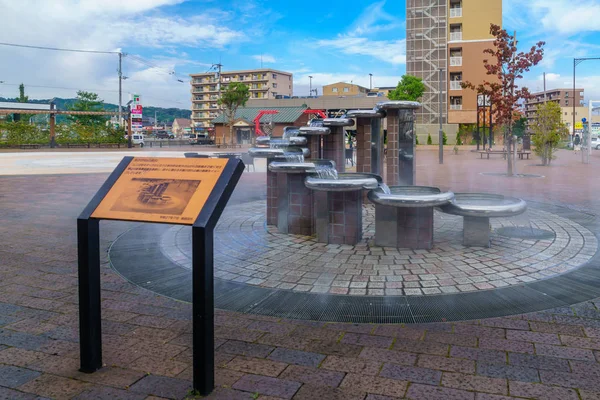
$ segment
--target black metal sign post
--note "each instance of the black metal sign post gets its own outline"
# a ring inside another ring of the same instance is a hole
[[[245,168],[240,159],[229,159],[192,227],[193,255],[193,376],[193,388],[204,396],[210,394],[214,388],[214,332],[213,233],[216,225]],[[80,372],[92,373],[102,368],[101,303],[100,270],[99,219],[91,217],[98,206],[133,159],[133,157],[125,157],[113,172],[78,218],[77,222],[78,248],[79,313],[80,325]]]

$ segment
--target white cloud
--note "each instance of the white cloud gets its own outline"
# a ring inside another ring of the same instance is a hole
[[[354,36],[362,36],[371,35],[375,33],[387,31],[399,28],[403,26],[403,21],[386,12],[383,8],[384,8],[386,1],[379,1],[368,6],[355,21],[350,29],[349,35]]]
[[[341,34],[338,38],[329,40],[321,40],[317,41],[317,46],[330,49],[341,52],[348,55],[356,55],[369,56],[391,64],[398,65],[406,63],[406,40],[384,41],[386,40],[372,40],[362,37],[354,37]]]
[[[555,0],[551,1],[543,0],[533,0],[530,6],[536,14],[541,15],[541,22],[546,29],[563,34],[573,34],[581,32],[587,32],[600,31],[600,26],[598,22],[600,19],[600,4],[595,0],[579,0],[575,2],[570,0]]]
[[[253,55],[252,58],[260,62],[269,63],[275,63],[276,61],[275,57],[271,55],[265,54],[261,55]]]
[[[184,46],[206,49],[220,49],[234,42],[244,41],[245,35],[237,27],[230,27],[230,14],[205,10],[205,14],[168,17],[163,7],[175,5],[185,0],[55,0],[49,1],[27,0],[0,0],[0,21],[3,42],[43,46],[95,50],[126,51],[134,47],[151,49],[160,48],[163,55],[170,56],[151,59],[152,63],[171,70],[185,65],[205,68],[204,60],[190,60],[189,56],[177,48]],[[96,90],[108,102],[116,103],[118,99],[114,92],[118,87],[116,79],[117,56],[85,53],[71,53],[17,48],[0,46],[0,76],[2,80],[11,83],[26,83],[28,95],[33,98],[73,97],[76,90],[41,88],[32,86],[50,86]],[[190,88],[188,84],[182,84],[163,70],[140,65],[124,57],[124,74],[131,77],[122,84],[124,92],[137,92],[147,99],[154,98],[153,105],[190,107]],[[10,85],[0,86],[0,96],[14,96],[15,92]]]
[[[562,35],[573,35],[579,33],[600,31],[600,26],[598,22],[600,18],[600,3],[596,0],[579,0],[575,1],[569,0],[504,0],[503,9],[504,23],[512,28],[532,30],[542,30],[548,33]],[[533,26],[531,21],[537,21]]]

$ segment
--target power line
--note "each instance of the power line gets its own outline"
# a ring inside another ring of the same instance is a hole
[[[26,87],[41,88],[53,89],[68,90],[79,91],[81,90],[95,92],[107,92],[118,93],[118,90],[100,89],[71,88],[67,87],[48,86],[42,85],[32,85],[23,83]],[[175,100],[169,99],[159,98],[151,96],[143,95],[144,98],[155,99],[153,100],[163,101],[172,104],[184,104],[183,102]],[[6,83],[0,80],[0,84],[11,86],[18,86],[21,84],[10,83]],[[134,94],[135,92],[126,91],[127,94]]]
[[[72,49],[58,48],[52,47],[40,46],[26,45],[0,42],[0,45],[14,47],[27,48],[47,50],[58,51],[73,52],[86,53],[109,54],[118,54],[121,52],[111,51],[100,51],[94,50]]]

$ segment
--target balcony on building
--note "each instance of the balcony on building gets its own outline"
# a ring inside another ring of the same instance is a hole
[[[461,87],[462,81],[462,73],[451,73],[450,76],[450,90],[462,90],[462,85]]]
[[[458,67],[462,66],[462,49],[450,49],[450,67]]]
[[[462,24],[451,24],[450,27],[450,41],[461,41],[462,39]]]
[[[454,111],[458,111],[462,110],[462,96],[453,96],[451,97],[450,98],[450,110]]]
[[[450,18],[458,18],[462,17],[462,2],[460,1],[451,1],[450,4],[450,10],[449,14]]]

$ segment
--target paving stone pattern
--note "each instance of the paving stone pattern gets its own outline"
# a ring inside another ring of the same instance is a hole
[[[527,214],[512,218],[496,218],[491,220],[493,230],[503,227],[532,227],[554,233],[555,238],[545,240],[528,240],[505,237],[492,233],[492,248],[466,247],[462,246],[462,217],[435,212],[434,247],[430,250],[414,250],[374,246],[374,207],[368,204],[363,207],[364,240],[355,246],[316,243],[314,237],[280,234],[276,227],[265,225],[265,202],[257,201],[230,207],[224,213],[215,231],[215,277],[251,285],[302,292],[329,293],[341,295],[422,295],[487,290],[546,279],[569,271],[586,263],[597,252],[598,242],[593,233],[578,223],[549,212],[530,207]],[[177,264],[191,270],[191,227],[176,226],[169,229],[161,239],[161,252]]]
[[[216,390],[208,399],[380,400],[409,399],[459,399],[482,400],[529,399],[587,400],[600,398],[600,299],[531,314],[467,322],[402,325],[368,325],[286,320],[216,310],[215,322]],[[114,399],[157,400],[186,398],[191,386],[191,305],[158,296],[128,283],[109,268],[106,250],[115,237],[136,224],[102,221],[102,277],[103,357],[105,367],[92,375],[79,372],[77,284],[76,216],[108,175],[2,177],[0,188],[0,353],[0,399]],[[569,198],[578,194],[560,183],[560,175],[544,194],[533,186],[532,191],[567,201],[589,210],[595,198]],[[240,183],[241,191],[231,202],[247,201],[255,187],[264,192],[264,174],[246,174]],[[478,165],[501,165],[500,161],[477,160]],[[465,169],[477,171],[472,161],[465,163]],[[585,170],[574,168],[584,180]],[[471,179],[465,171],[465,182]]]

